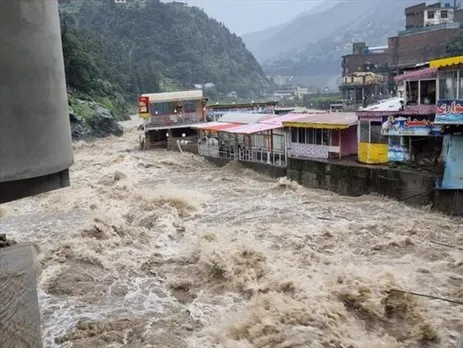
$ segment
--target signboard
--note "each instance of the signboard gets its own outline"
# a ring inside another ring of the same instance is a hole
[[[431,121],[424,119],[425,120],[420,120],[403,117],[383,116],[382,119],[382,125],[381,134],[387,136],[421,136],[438,135],[440,132],[440,127],[436,127]]]
[[[438,102],[436,115],[435,122],[441,124],[463,124],[463,100],[439,100]]]
[[[409,154],[407,149],[403,144],[390,142],[388,148],[388,160],[392,162],[405,162],[409,160]]]
[[[139,118],[148,119],[150,116],[150,112],[149,108],[150,106],[149,97],[141,96],[139,97],[138,98],[138,110]]]

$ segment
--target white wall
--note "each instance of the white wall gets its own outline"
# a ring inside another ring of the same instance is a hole
[[[454,16],[453,8],[440,8],[442,9],[436,8],[438,9],[429,9],[424,11],[424,26],[431,25],[435,25],[447,22],[453,22]],[[428,16],[428,12],[434,12],[434,18],[429,20]],[[446,11],[447,13],[447,18],[442,18],[442,11]]]

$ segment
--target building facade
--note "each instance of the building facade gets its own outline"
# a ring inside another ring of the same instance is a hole
[[[357,116],[353,113],[338,113],[334,114],[313,114],[299,119],[282,122],[288,135],[286,136],[288,157],[298,158],[321,159],[340,159],[344,157],[357,154]]]
[[[438,69],[438,101],[435,122],[443,127],[444,139],[442,151],[442,159],[444,163],[444,171],[442,181],[440,185],[442,189],[452,189],[463,190],[463,56],[454,57],[441,59],[430,62],[431,67]]]
[[[382,47],[370,48],[363,42],[353,44],[353,53],[342,57],[342,81],[339,87],[343,97],[343,109],[353,111],[372,103],[389,95],[390,91],[389,86],[388,54],[387,47]]]
[[[397,35],[388,39],[389,67],[399,75],[403,69],[415,66],[418,63],[426,62],[446,55],[446,46],[453,38],[462,26],[463,22],[463,10],[454,8],[450,2],[443,3],[439,2],[429,5],[423,2],[405,9],[406,25],[405,30],[399,31]]]
[[[162,147],[167,147],[169,137],[193,136],[191,125],[206,121],[206,104],[207,100],[203,95],[203,90],[192,90],[186,91],[144,94],[139,98],[139,117],[144,119],[144,129],[145,137],[143,141],[143,147],[157,146]]]

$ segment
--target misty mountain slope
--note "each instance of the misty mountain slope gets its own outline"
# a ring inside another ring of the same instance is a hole
[[[404,8],[417,2],[416,0],[393,0],[371,1],[348,0],[336,2],[332,7],[320,12],[309,13],[283,25],[281,29],[268,35],[265,31],[260,33],[260,40],[254,36],[247,35],[242,38],[259,61],[272,60],[302,51],[311,54],[306,49],[314,45],[326,41],[329,47],[329,42],[341,38],[351,39],[363,38],[369,41],[377,41],[385,36],[393,34],[400,29],[404,19]],[[250,36],[254,39],[249,41]]]
[[[312,14],[323,12],[335,6],[338,2],[338,0],[332,1],[325,1],[320,4],[316,5],[313,9],[304,12],[300,14],[296,17],[287,22],[268,28],[267,29],[249,33],[242,35],[243,40],[246,44],[246,46],[253,52],[255,48],[257,50],[261,43],[270,39],[274,35],[302,17]]]

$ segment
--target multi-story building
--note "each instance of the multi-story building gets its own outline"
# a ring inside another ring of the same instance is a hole
[[[186,91],[144,94],[139,97],[139,117],[144,119],[144,125],[145,139],[144,146],[162,146],[160,147],[168,146],[168,141],[169,137],[180,137],[184,134],[191,135],[191,125],[206,121],[206,106],[207,98],[203,97],[203,90],[192,90]]]
[[[340,87],[343,97],[344,110],[355,110],[362,106],[370,104],[389,95],[390,91],[389,87],[388,56],[387,46],[379,47],[368,47],[365,42],[353,43],[353,53],[342,57],[342,82]]]
[[[426,3],[422,3],[409,7],[405,9],[406,23],[405,30],[399,31],[397,36],[390,37],[388,41],[389,62],[388,63],[389,67],[399,74],[408,68],[414,67],[418,63],[426,62],[446,55],[446,47],[463,25],[463,9],[457,8],[455,1],[453,8],[449,2],[443,3],[439,2],[431,5],[426,5]]]
[[[444,142],[442,152],[442,158],[445,164],[444,174],[441,184],[442,189],[454,189],[463,190],[463,106],[463,56],[458,56],[431,61],[431,67],[438,69],[437,90],[437,96],[438,102],[435,120],[437,124],[441,125],[444,133]]]

